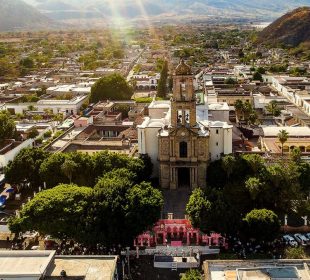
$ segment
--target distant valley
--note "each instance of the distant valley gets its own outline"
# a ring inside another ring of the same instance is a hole
[[[252,21],[256,22],[265,21],[272,21],[286,12],[300,6],[310,6],[310,0],[289,0],[285,1],[279,0],[270,1],[264,0],[257,1],[233,0],[199,0],[195,1],[183,0],[160,0],[156,1],[146,0],[37,0],[0,0],[1,9],[0,12],[0,31],[39,29],[62,28],[72,27],[77,28],[97,28],[122,23],[140,23],[146,20],[159,23],[198,21],[201,20],[211,20],[214,22],[225,22],[230,20],[239,21]]]

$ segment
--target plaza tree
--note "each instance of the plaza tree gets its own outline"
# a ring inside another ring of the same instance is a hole
[[[14,122],[12,118],[11,120],[10,114],[6,111],[0,111],[0,144],[6,139],[14,138],[12,137],[14,136],[16,129],[16,127]]]
[[[229,179],[232,173],[235,166],[234,165],[236,164],[236,160],[234,156],[230,155],[225,155],[227,156],[223,157],[221,163],[222,161],[222,167],[225,171],[228,179]]]
[[[65,159],[64,163],[61,165],[61,169],[63,173],[69,180],[69,181],[71,185],[72,180],[72,176],[75,171],[76,171],[77,165],[73,160],[69,159]]]
[[[188,214],[192,224],[194,227],[198,227],[202,230],[207,230],[207,223],[208,215],[210,212],[211,208],[211,204],[209,200],[208,200],[204,191],[200,188],[196,188],[192,193],[186,206],[186,213]]]
[[[211,163],[208,169],[208,175],[207,200],[211,202],[211,210],[207,220],[209,229],[232,233],[237,230],[240,230],[240,216],[244,216],[254,207],[269,209],[277,213],[293,214],[297,204],[306,199],[310,191],[310,164],[302,161],[296,162],[292,160],[282,159],[275,160],[267,163],[260,155],[243,155],[241,156],[228,156],[229,158],[224,157],[220,160]],[[302,207],[299,207],[298,213],[302,213]]]
[[[44,182],[46,182],[47,188],[51,188],[61,183],[68,183],[68,179],[66,175],[64,174],[62,170],[62,166],[66,159],[66,154],[64,153],[54,153],[41,163],[39,171],[40,176]]]
[[[246,188],[249,192],[252,199],[252,200],[256,200],[256,199],[258,195],[261,191],[262,183],[261,183],[259,178],[253,177],[251,177],[245,181],[245,186]]]
[[[38,186],[44,184],[39,173],[40,167],[43,161],[44,161],[48,158],[50,154],[42,149],[36,148],[25,148],[20,151],[16,156],[13,161],[9,162],[5,169],[5,176],[7,181],[11,184],[19,184],[25,181],[29,182],[34,186]]]
[[[50,234],[59,238],[70,238],[88,245],[93,245],[101,243],[109,247],[115,244],[121,244],[125,246],[131,245],[134,238],[154,224],[160,217],[160,213],[163,202],[163,198],[161,192],[153,187],[148,183],[134,184],[129,171],[122,170],[122,176],[116,171],[112,171],[112,174],[106,174],[104,178],[98,181],[97,185],[93,188],[77,186],[78,185],[60,185],[51,189],[43,191],[38,194],[29,202],[25,206],[21,211],[19,217],[14,217],[10,219],[9,224],[10,229],[16,233],[31,230],[36,230],[43,234]]]
[[[114,74],[108,75],[99,79],[92,87],[91,90],[90,98],[90,102],[96,102],[109,99],[112,100],[126,100],[130,99],[133,94],[133,89],[129,85],[126,80],[122,75],[116,73]]]
[[[92,224],[98,234],[98,240],[107,244],[122,244],[131,245],[134,237],[147,229],[157,221],[160,217],[160,213],[163,202],[162,193],[158,190],[153,188],[149,183],[143,182],[140,184],[133,184],[129,171],[123,173],[122,177],[118,176],[113,176],[107,175],[98,181],[94,189],[94,195],[93,214],[96,218],[96,222]]]
[[[281,151],[282,157],[284,153],[283,149],[284,143],[288,140],[289,134],[285,129],[282,129],[282,131],[281,129],[277,135],[277,137],[281,144]]]
[[[35,230],[43,234],[50,234],[57,238],[73,238],[78,241],[84,241],[84,236],[87,236],[86,232],[87,228],[85,225],[89,217],[87,211],[89,209],[92,198],[92,189],[85,187],[79,187],[75,185],[60,185],[55,188],[43,191],[38,194],[20,210],[20,217],[15,217],[10,220],[9,225],[10,229],[15,233],[28,231],[29,230]]]
[[[149,181],[152,170],[152,162],[148,156],[144,156],[140,158],[132,158],[125,155],[118,154],[105,151],[91,155],[78,152],[66,153],[44,153],[44,157],[38,157],[36,149],[29,148],[19,154],[8,166],[6,170],[8,182],[13,183],[21,183],[25,179],[31,177],[31,181],[42,182],[46,182],[47,187],[51,188],[61,183],[73,183],[82,186],[86,186],[93,187],[99,179],[107,173],[116,169],[126,168],[134,174],[133,179],[135,183],[139,183],[143,181]],[[30,166],[36,166],[33,172],[29,172]],[[19,169],[27,171],[25,174]],[[24,167],[23,163],[30,164]]]
[[[247,214],[243,220],[245,224],[246,230],[249,237],[252,237],[258,240],[271,241],[279,234],[280,230],[280,222],[278,217],[273,211],[266,209],[254,209]]]

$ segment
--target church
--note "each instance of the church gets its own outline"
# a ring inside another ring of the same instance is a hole
[[[207,182],[207,169],[208,165],[211,160],[220,159],[221,156],[232,153],[232,126],[225,122],[208,120],[208,108],[207,97],[202,97],[207,101],[202,104],[197,102],[197,97],[194,88],[194,77],[191,70],[191,67],[182,60],[176,68],[173,77],[173,94],[170,101],[152,101],[148,108],[149,114],[144,120],[142,124],[138,126],[138,141],[140,154],[148,154],[151,158],[154,166],[153,177],[159,177],[160,186],[165,189],[169,189],[205,187]]]

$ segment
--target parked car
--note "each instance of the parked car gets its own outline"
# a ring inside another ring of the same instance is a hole
[[[306,233],[305,235],[310,241],[310,233]]]
[[[289,235],[285,235],[284,234],[283,239],[286,243],[288,245],[292,247],[297,247],[298,245],[297,241],[291,236]]]
[[[293,235],[295,236],[294,237],[299,244],[303,246],[307,246],[309,241],[309,239],[303,235],[298,233]]]

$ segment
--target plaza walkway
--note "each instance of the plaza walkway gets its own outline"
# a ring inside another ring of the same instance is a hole
[[[184,219],[185,215],[185,211],[186,205],[190,196],[191,192],[189,188],[180,188],[182,189],[172,190],[164,190],[163,192],[164,200],[164,204],[162,212],[162,218],[166,220],[168,212],[169,213],[173,213],[173,218],[176,219]]]

